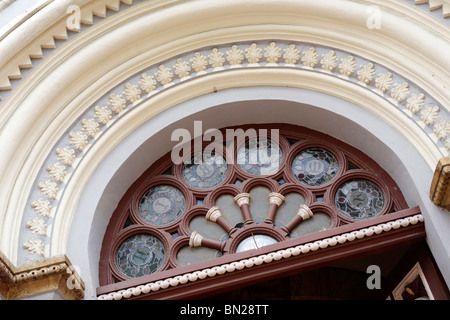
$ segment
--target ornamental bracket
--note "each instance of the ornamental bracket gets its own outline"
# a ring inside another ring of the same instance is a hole
[[[434,204],[438,206],[446,209],[450,211],[450,157],[443,157],[438,163],[435,170],[430,190],[430,198]]]
[[[23,297],[42,293],[54,290],[59,290],[66,300],[79,300],[84,298],[85,284],[74,267],[65,255],[58,256],[39,261],[31,262],[16,268],[6,257],[0,250],[0,296],[7,300],[18,299]]]

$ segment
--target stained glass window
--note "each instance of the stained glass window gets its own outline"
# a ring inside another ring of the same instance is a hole
[[[221,253],[217,250],[205,247],[198,247],[192,248],[188,246],[184,246],[178,251],[177,258],[178,263],[183,266],[188,265],[199,262],[216,258],[221,256]]]
[[[245,141],[219,144],[224,149],[197,149],[189,155],[189,162],[173,164],[170,153],[158,161],[137,181],[115,213],[104,241],[105,248],[113,245],[114,250],[102,250],[102,268],[107,271],[101,275],[101,284],[110,284],[128,277],[135,278],[158,272],[167,272],[178,267],[201,262],[207,265],[214,264],[206,261],[245,250],[238,245],[262,246],[269,236],[276,240],[299,238],[317,232],[401,210],[407,207],[394,182],[387,174],[383,174],[383,179],[378,179],[383,170],[364,154],[334,139],[303,128],[292,130],[283,126],[278,137],[272,131],[270,136],[257,132]],[[218,210],[210,211],[215,206]]]
[[[332,225],[332,221],[329,215],[325,213],[321,212],[315,212],[313,216],[299,224],[298,226],[293,229],[290,235],[291,238],[295,238],[307,235],[313,233],[329,229]]]
[[[292,166],[292,170],[294,175],[300,182],[310,186],[319,186],[329,182],[336,176],[339,168],[337,160],[331,152],[321,148],[310,148],[300,152],[294,159]]]
[[[384,196],[379,186],[369,180],[361,179],[356,179],[345,183],[341,186],[338,189],[335,196],[335,203],[340,212],[353,219],[367,219],[375,216],[380,213],[384,206]]]
[[[253,138],[240,147],[237,153],[237,162],[241,168],[241,169],[250,174],[255,175],[270,175],[276,173],[279,169],[282,159],[282,151],[280,147],[276,142],[266,138]]]
[[[190,162],[183,165],[182,171],[183,177],[190,186],[201,189],[208,189],[218,185],[226,178],[227,170],[227,163],[221,155],[213,154],[209,152],[198,152],[193,155]]]
[[[185,199],[183,193],[178,189],[170,185],[158,185],[148,190],[141,198],[139,204],[139,213],[146,222],[155,225],[164,225],[175,221],[183,212],[185,208]]]
[[[160,240],[152,235],[143,234],[139,234],[130,237],[121,244],[116,255],[116,260],[117,266],[121,272],[130,277],[139,277],[151,274],[157,271],[163,262],[165,254],[165,250],[164,246]]]

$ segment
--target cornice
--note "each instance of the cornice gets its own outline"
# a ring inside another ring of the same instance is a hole
[[[83,299],[84,295],[84,283],[75,269],[66,256],[56,256],[45,260],[28,263],[17,268],[0,251],[0,295],[7,300],[20,298],[35,294],[39,294],[51,290],[59,290],[64,297],[69,300],[76,300]]]

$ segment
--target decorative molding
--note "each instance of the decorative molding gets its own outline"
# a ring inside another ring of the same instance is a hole
[[[43,293],[52,290],[59,290],[67,300],[78,300],[83,299],[85,286],[83,281],[75,268],[71,263],[66,256],[59,256],[48,259],[35,262],[29,263],[18,268],[12,265],[10,261],[0,252],[0,295],[7,300],[20,298],[25,296]]]
[[[41,193],[38,197],[29,196],[28,209],[42,210],[44,219],[52,220],[51,216],[42,209],[42,201],[49,201],[47,205],[57,212],[59,199],[78,164],[92,144],[96,142],[105,130],[111,126],[130,110],[176,84],[212,73],[236,69],[255,68],[280,68],[299,69],[312,72],[320,72],[330,76],[345,79],[374,92],[381,96],[395,108],[403,111],[403,115],[411,121],[411,126],[416,126],[430,137],[430,142],[436,145],[443,155],[450,153],[450,138],[447,139],[450,128],[450,116],[435,100],[413,84],[408,82],[393,71],[375,72],[386,68],[357,56],[350,55],[337,49],[288,41],[263,41],[251,42],[225,44],[211,49],[201,49],[189,52],[158,65],[148,67],[106,93],[102,99],[106,103],[91,106],[78,123],[74,123],[66,139],[62,139],[48,158],[51,164],[46,166],[37,179],[36,184]],[[36,250],[37,244],[33,241],[26,246],[29,253],[42,255],[43,250]],[[50,236],[44,236],[41,240],[44,245],[50,244]],[[33,218],[25,215],[22,223],[25,224]],[[357,69],[356,60],[360,62]],[[50,220],[45,224],[51,224]]]
[[[214,277],[219,277],[227,273],[239,272],[240,270],[274,262],[284,259],[288,259],[292,257],[343,244],[349,242],[398,229],[407,227],[411,225],[415,225],[424,221],[421,214],[402,218],[346,233],[340,234],[329,238],[325,238],[312,242],[305,243],[297,246],[250,257],[246,259],[238,260],[223,265],[219,265],[209,268],[187,273],[137,286],[132,286],[127,289],[123,290],[114,291],[107,294],[102,294],[98,296],[98,300],[118,300],[125,299],[173,287]]]
[[[450,210],[450,190],[449,186],[450,176],[450,157],[445,157],[440,160],[436,167],[433,178],[430,190],[430,198],[436,205]]]
[[[416,5],[425,4],[429,4],[429,10],[432,11],[439,10],[437,9],[442,9],[442,18],[449,18],[450,16],[450,3],[446,0],[414,0],[414,4]]]
[[[69,38],[69,32],[80,32],[82,28],[78,29],[72,28],[68,26],[66,19],[61,19],[54,24],[30,44],[19,53],[15,55],[13,64],[8,64],[0,75],[0,91],[9,91],[13,89],[10,80],[19,80],[23,78],[22,70],[33,68],[32,60],[40,59],[44,58],[43,50],[50,49],[56,49],[56,41],[67,41]],[[94,17],[103,19],[107,16],[107,12],[119,12],[121,3],[129,6],[133,5],[133,0],[107,0],[105,1],[93,1],[80,8],[80,27],[88,27],[94,25]],[[7,6],[14,1],[3,1],[0,4],[0,8]],[[68,18],[70,13],[66,13]],[[3,100],[0,96],[0,102]],[[14,26],[16,29],[18,26]]]
[[[423,285],[425,289],[427,296],[423,297],[418,296],[415,300],[435,300],[429,286],[421,267],[418,261],[413,267],[397,286],[392,292],[392,297],[393,295],[394,300],[404,300],[402,294],[406,291],[412,296],[416,296],[419,292],[412,292],[410,288],[407,287],[414,282],[415,279],[419,277],[420,281]]]
[[[19,80],[23,78],[22,70],[33,68],[33,64],[32,59],[44,59],[43,49],[55,49],[56,45],[55,41],[65,41],[69,40],[68,32],[81,32],[81,29],[94,25],[94,17],[102,19],[106,18],[108,12],[119,13],[121,3],[130,6],[134,5],[133,0],[108,0],[106,1],[93,1],[80,8],[80,28],[71,27],[67,24],[66,19],[61,19],[54,24],[44,33],[14,57],[14,62],[4,68],[5,71],[0,74],[0,91],[8,91],[12,90],[12,85],[10,80]],[[442,8],[442,15],[443,19],[450,17],[450,4],[444,0],[414,0],[414,5],[429,4],[429,9],[431,12]],[[269,60],[280,58],[277,52],[270,52],[271,48],[266,50],[264,57]],[[0,11],[10,5],[15,0],[2,0],[0,3]],[[28,15],[22,19],[21,23],[27,22]],[[19,26],[15,25],[12,30],[7,31],[7,35]],[[0,95],[0,103],[4,100]],[[233,64],[230,59],[230,64]],[[277,55],[272,57],[270,55]]]

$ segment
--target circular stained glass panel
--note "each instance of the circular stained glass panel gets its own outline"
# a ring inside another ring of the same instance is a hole
[[[382,211],[385,202],[383,193],[378,185],[370,181],[362,179],[357,179],[344,183],[337,191],[335,197],[335,203],[340,212],[353,219],[359,219],[357,220],[368,219],[374,217]]]
[[[270,175],[276,173],[279,169],[282,159],[282,152],[280,147],[275,141],[265,138],[252,138],[239,148],[237,155],[237,161],[242,170],[250,174],[257,175]]]
[[[193,187],[203,189],[208,189],[218,185],[226,178],[227,170],[227,163],[221,155],[214,154],[210,152],[199,152],[194,154],[189,163],[184,163],[182,170],[183,177],[188,184]]]
[[[119,248],[116,255],[116,264],[120,271],[127,276],[136,278],[154,273],[159,269],[164,259],[165,253],[165,249],[161,241],[157,238],[151,235],[143,234],[138,234],[129,238],[122,243]]]
[[[159,185],[148,190],[142,197],[139,202],[138,211],[142,218],[147,222],[154,225],[165,225],[174,221],[180,217],[185,208],[185,199],[183,193],[178,189],[169,185]]]
[[[292,165],[292,170],[295,177],[302,183],[311,186],[319,186],[329,182],[336,176],[339,168],[337,160],[331,152],[321,148],[310,148],[300,152],[294,159]]]

